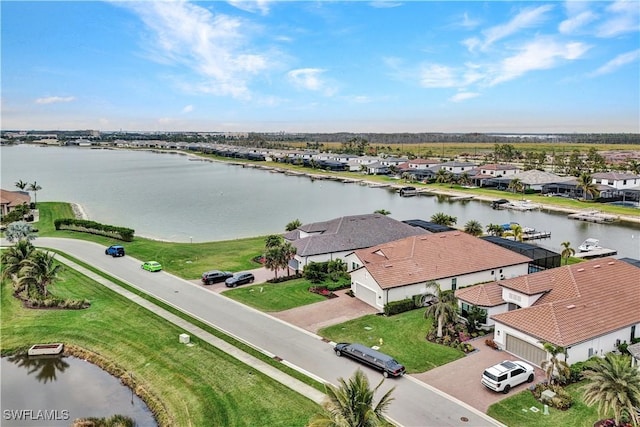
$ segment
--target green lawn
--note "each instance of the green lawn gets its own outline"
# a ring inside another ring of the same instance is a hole
[[[597,413],[596,407],[589,407],[582,401],[582,394],[579,389],[582,383],[571,384],[567,389],[575,399],[571,408],[566,411],[549,408],[549,415],[544,415],[543,405],[534,398],[530,391],[524,391],[503,400],[489,407],[487,414],[508,426],[529,427],[555,427],[559,426],[572,427],[592,427],[594,423],[600,419]],[[533,407],[539,408],[539,412],[534,412],[529,409]]]
[[[408,373],[424,372],[431,369],[464,357],[464,353],[458,350],[429,342],[425,338],[431,327],[431,321],[424,318],[424,309],[418,309],[389,317],[378,315],[369,315],[340,324],[321,329],[318,334],[330,340],[337,342],[358,342],[367,346],[380,345],[379,340],[383,339],[382,351],[392,356],[405,366]]]
[[[2,283],[1,302],[1,337],[0,344],[3,354],[27,348],[34,343],[59,342],[72,343],[100,354],[134,375],[138,386],[146,388],[161,399],[169,415],[166,425],[184,426],[225,425],[276,425],[285,426],[304,425],[319,408],[316,404],[265,376],[248,366],[196,338],[191,340],[197,345],[190,347],[179,344],[177,337],[182,330],[73,270],[66,268],[61,276],[62,280],[51,289],[53,293],[66,298],[89,299],[93,305],[87,310],[26,310],[12,295],[10,283]]]
[[[267,283],[241,287],[225,291],[224,295],[237,301],[265,312],[276,312],[325,300],[325,297],[308,291],[311,285],[308,280],[302,278],[275,284]]]

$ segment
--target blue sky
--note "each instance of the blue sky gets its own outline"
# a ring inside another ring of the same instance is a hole
[[[640,132],[640,1],[606,2],[400,1],[263,1],[46,2],[1,1],[2,28],[2,129],[83,129],[139,131],[432,132]]]

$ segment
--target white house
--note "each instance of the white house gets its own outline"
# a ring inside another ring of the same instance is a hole
[[[306,265],[312,262],[323,262],[339,258],[345,260],[346,255],[358,249],[364,248],[414,235],[421,235],[429,232],[419,227],[415,227],[381,214],[364,214],[336,218],[328,221],[306,224],[288,233],[284,237],[296,247],[297,253],[288,266],[295,271],[302,271]]]
[[[602,173],[596,173],[592,174],[592,183],[595,184],[607,185],[618,190],[630,189],[636,187],[640,187],[640,176],[625,173],[611,172],[604,172]]]
[[[549,357],[541,344],[545,342],[566,348],[566,361],[570,364],[585,360],[595,355],[601,356],[617,349],[618,344],[631,341],[640,335],[640,268],[627,262],[610,258],[600,258],[581,263],[542,271],[525,276],[500,281],[496,284],[476,285],[486,290],[459,290],[456,295],[461,303],[491,308],[493,313],[489,315],[495,324],[494,341],[503,349],[537,366]],[[495,286],[500,286],[502,304],[496,304]],[[491,294],[491,298],[483,300],[483,294]]]
[[[456,230],[441,233],[418,235],[358,250],[346,256],[345,260],[351,270],[351,289],[357,298],[382,311],[387,303],[426,294],[428,290],[427,284],[432,281],[437,282],[444,291],[450,289],[527,274],[530,259],[524,256],[463,232]]]
[[[415,169],[427,169],[433,167],[442,163],[442,161],[438,160],[430,159],[416,158],[407,162],[408,169],[412,170]]]

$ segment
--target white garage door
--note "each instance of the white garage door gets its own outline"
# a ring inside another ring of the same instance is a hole
[[[359,283],[355,282],[355,296],[359,299],[376,308],[378,308],[376,305],[376,292],[366,287]]]
[[[506,336],[506,351],[507,351],[524,360],[527,361],[536,366],[540,366],[541,362],[546,359],[546,351],[532,344],[508,334]]]

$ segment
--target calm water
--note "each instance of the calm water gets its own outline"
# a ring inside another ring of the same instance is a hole
[[[88,417],[104,417],[118,414],[128,416],[134,419],[139,427],[153,427],[157,425],[151,413],[142,400],[132,394],[131,390],[121,384],[119,380],[92,364],[72,357],[34,358],[25,357],[15,358],[2,357],[0,361],[2,376],[1,392],[2,398],[2,426],[28,426],[32,427],[67,426],[71,425],[74,419]]]
[[[600,239],[601,246],[618,249],[618,256],[640,258],[640,225],[624,226],[617,224],[594,224],[566,219],[566,215],[539,211],[523,212],[491,209],[488,203],[476,201],[456,202],[440,197],[419,197],[403,198],[387,189],[291,176],[221,163],[189,160],[189,156],[138,151],[59,147],[20,146],[2,147],[2,188],[13,190],[15,181],[37,182],[43,188],[37,194],[38,201],[66,201],[81,204],[91,220],[134,228],[137,235],[173,241],[192,242],[224,240],[283,232],[286,224],[296,218],[305,223],[325,220],[346,215],[370,213],[378,209],[387,209],[396,220],[429,219],[434,213],[443,212],[457,217],[457,224],[462,227],[468,220],[478,220],[481,224],[517,222],[524,226],[551,232],[552,238],[538,241],[538,245],[560,252],[562,242],[570,241],[575,248],[588,237]]]

